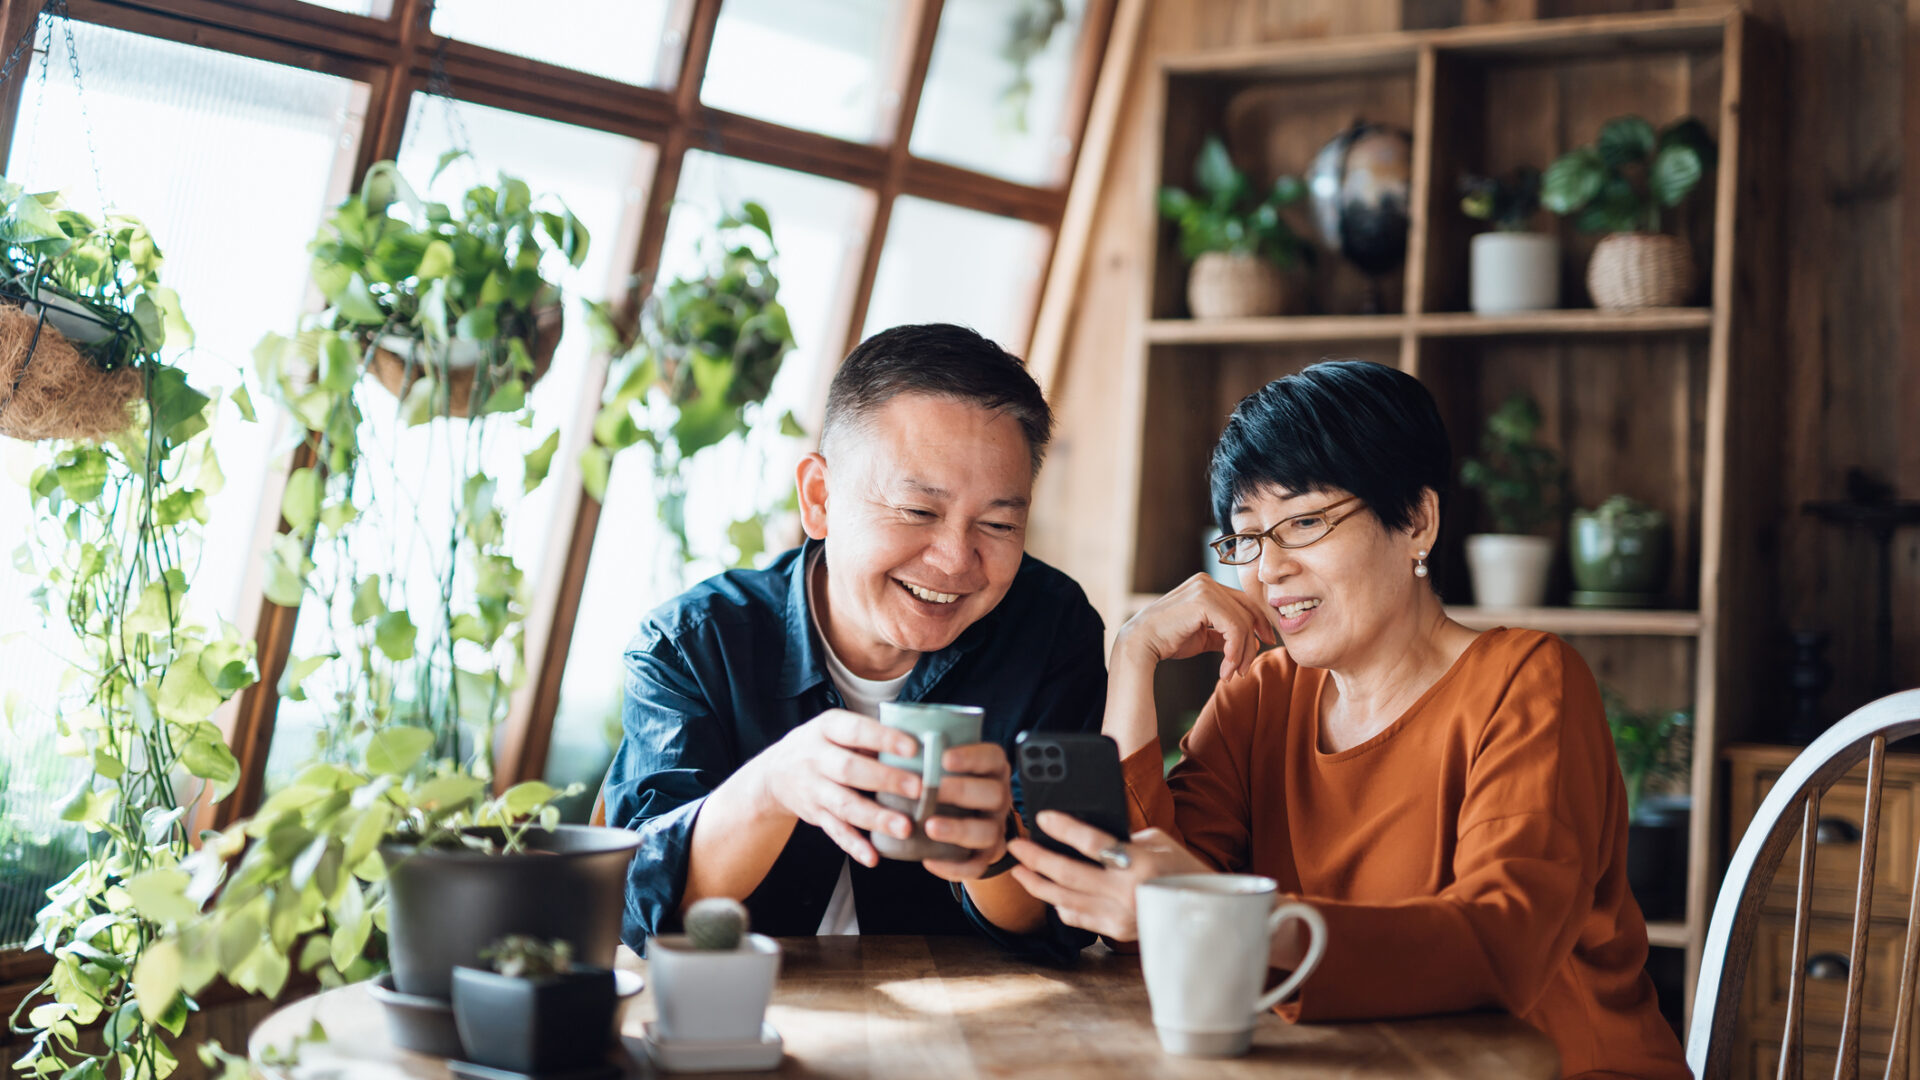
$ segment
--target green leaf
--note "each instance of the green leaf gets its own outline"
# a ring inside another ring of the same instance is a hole
[[[182,444],[207,428],[206,409],[210,398],[187,384],[185,373],[166,364],[152,370],[149,382],[153,429],[160,433],[163,439],[174,446]]]
[[[199,915],[199,907],[185,897],[185,890],[190,879],[189,873],[176,869],[169,868],[146,871],[127,879],[123,885],[141,917],[155,923],[184,923],[192,920]]]
[[[108,475],[109,463],[105,453],[94,446],[64,452],[57,457],[53,474],[66,498],[77,503],[91,502],[103,492]]]
[[[409,427],[419,426],[433,420],[437,414],[435,398],[438,383],[429,375],[423,375],[415,380],[408,389],[399,411],[402,422]]]
[[[1244,177],[1234,165],[1223,142],[1216,136],[1207,136],[1194,166],[1195,181],[1202,190],[1211,196],[1216,205],[1231,198],[1244,183]]]
[[[160,683],[154,703],[156,713],[175,723],[192,724],[210,715],[225,700],[201,671],[196,655],[170,665]]]
[[[1702,178],[1704,171],[1699,153],[1693,147],[1684,145],[1669,145],[1659,152],[1649,173],[1649,189],[1663,207],[1675,207],[1692,191]]]
[[[779,434],[784,437],[793,438],[805,437],[806,431],[800,424],[792,411],[788,410],[782,414],[779,423]]]
[[[163,940],[148,945],[134,971],[131,981],[142,1016],[150,1023],[157,1023],[171,1008],[180,990],[183,959],[178,946],[170,941]]]
[[[320,375],[319,386],[337,392],[351,391],[359,377],[360,371],[358,353],[344,335],[336,333],[324,333],[317,340],[320,364]]]
[[[456,161],[469,156],[469,151],[462,149],[450,149],[440,154],[437,160],[436,165],[430,177],[429,184],[433,184],[447,167]]]
[[[753,201],[748,201],[742,204],[740,216],[745,223],[758,230],[770,240],[773,239],[769,215],[762,205]]]
[[[486,790],[486,781],[469,775],[452,774],[430,779],[412,792],[413,801],[416,806],[431,813],[444,814],[470,806]]]
[[[397,662],[409,659],[414,655],[416,629],[405,610],[388,612],[377,619],[375,626],[376,646],[390,659]]]
[[[526,817],[561,795],[558,790],[541,781],[526,781],[509,788],[500,798],[501,807],[510,818],[516,820]]]
[[[1596,146],[1600,159],[1608,166],[1615,167],[1645,161],[1653,155],[1656,145],[1655,131],[1644,118],[1637,116],[1623,116],[1613,119],[1604,125],[1599,135]]]
[[[362,579],[357,587],[351,610],[351,619],[355,625],[360,625],[389,612],[380,592],[381,580],[377,574]]]
[[[176,569],[171,571],[160,581],[150,583],[144,588],[134,609],[126,615],[123,625],[129,632],[154,635],[166,634],[181,613],[186,587],[184,573]]]
[[[402,775],[409,771],[432,746],[434,738],[431,732],[423,728],[407,726],[391,726],[378,731],[369,742],[365,757],[368,771],[375,774]]]
[[[92,828],[102,824],[111,812],[118,797],[118,789],[93,790],[89,776],[61,806],[60,819]]]
[[[123,762],[104,749],[97,748],[93,751],[92,758],[93,768],[95,773],[103,778],[110,780],[118,780],[125,774],[126,768]]]
[[[290,661],[284,669],[278,687],[279,694],[288,700],[303,701],[307,699],[302,686],[305,679],[334,657],[330,655],[319,655]]]
[[[210,722],[203,721],[194,725],[190,737],[181,750],[181,760],[191,774],[210,782],[214,802],[222,801],[238,784],[240,770],[236,759],[226,744],[218,728]]]
[[[1606,170],[1597,153],[1591,148],[1583,147],[1564,155],[1551,164],[1542,176],[1541,203],[1555,214],[1570,215],[1584,208],[1600,191],[1606,177]]]
[[[317,471],[309,466],[293,470],[286,484],[281,505],[283,517],[291,527],[294,534],[304,537],[309,534],[319,514],[322,495],[322,481]]]
[[[728,540],[737,549],[738,554],[733,564],[735,568],[751,568],[755,557],[765,550],[764,523],[757,516],[732,522],[727,529]]]
[[[437,239],[429,243],[423,254],[415,275],[422,283],[444,277],[452,271],[455,265],[453,249],[446,241]]]
[[[269,600],[282,606],[297,607],[301,602],[307,576],[313,572],[315,566],[307,555],[300,537],[290,533],[276,535],[269,548],[263,590]]]
[[[481,304],[461,315],[456,326],[455,333],[459,338],[480,341],[489,341],[498,335],[498,306],[493,304]]]
[[[243,384],[238,386],[230,393],[229,398],[239,410],[243,420],[250,423],[257,422],[256,413],[247,387]]]
[[[1717,147],[1711,135],[1703,123],[1695,117],[1688,116],[1675,121],[1661,132],[1659,144],[1662,149],[1672,146],[1682,146],[1691,147],[1700,159],[1703,169],[1710,169],[1717,163]]]
[[[556,428],[534,449],[524,456],[524,468],[523,493],[532,491],[544,481],[550,470],[551,462],[559,443],[559,433]]]
[[[351,274],[344,288],[332,297],[339,315],[349,323],[366,326],[380,326],[386,322],[386,316],[373,296],[366,280],[359,272]]]
[[[604,501],[608,484],[611,465],[611,457],[607,450],[598,446],[592,446],[583,451],[579,460],[583,487],[587,494],[596,500]]]
[[[508,412],[515,412],[525,407],[526,401],[526,388],[523,382],[518,378],[505,381],[491,393],[481,411],[482,416]]]

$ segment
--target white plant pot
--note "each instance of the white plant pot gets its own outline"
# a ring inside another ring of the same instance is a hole
[[[1476,605],[1489,608],[1513,608],[1536,607],[1544,604],[1553,550],[1553,541],[1543,537],[1502,534],[1475,534],[1466,539],[1466,552]]]
[[[780,966],[781,948],[772,938],[751,933],[738,949],[727,951],[695,950],[683,934],[653,937],[647,947],[648,971],[658,1011],[656,1025],[661,1038],[674,1041],[757,1041]]]
[[[1557,237],[1539,233],[1494,231],[1475,235],[1470,242],[1470,296],[1472,311],[1485,315],[1558,308],[1560,293],[1560,249]]]
[[[44,299],[41,303],[27,302],[22,306],[27,315],[38,317],[44,305],[46,323],[56,329],[72,344],[89,345],[105,342],[114,336],[113,329],[99,321],[99,316],[83,304],[52,292],[42,293]]]
[[[424,339],[409,335],[388,333],[380,335],[376,341],[377,346],[403,359],[412,358],[418,364],[424,365],[430,357],[429,347]],[[447,344],[447,363],[450,369],[476,368],[491,346],[491,342],[452,337]]]

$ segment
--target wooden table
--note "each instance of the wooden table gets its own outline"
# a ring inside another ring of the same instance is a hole
[[[1212,1078],[1542,1078],[1558,1076],[1558,1058],[1549,1039],[1509,1015],[1489,1013],[1332,1025],[1291,1025],[1270,1014],[1260,1020],[1250,1055],[1224,1062],[1167,1056],[1159,1048],[1137,959],[1096,946],[1070,971],[1039,967],[1007,956],[973,938],[872,936],[784,939],[783,972],[767,1017],[785,1039],[786,1060],[776,1076],[817,1078],[1082,1077],[1113,1080],[1137,1076]],[[395,1049],[387,1039],[383,1016],[362,985],[353,985],[290,1004],[263,1021],[250,1038],[250,1056],[269,1078],[314,1080],[330,1075],[362,1080],[448,1080],[444,1060]],[[301,1046],[299,1066],[261,1066],[263,1055],[308,1032],[318,1018],[330,1041]],[[622,1034],[638,1036],[655,1013],[650,988],[631,1001],[622,1020]],[[623,949],[619,965],[644,972],[646,963]],[[651,1076],[651,1064],[636,1062],[630,1075]]]

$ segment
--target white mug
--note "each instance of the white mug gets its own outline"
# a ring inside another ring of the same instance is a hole
[[[1162,1048],[1173,1054],[1203,1057],[1233,1057],[1248,1052],[1257,1016],[1288,996],[1313,972],[1325,951],[1327,928],[1319,912],[1304,902],[1275,903],[1279,887],[1271,877],[1237,874],[1196,874],[1161,877],[1141,883],[1135,891],[1142,967]],[[1306,924],[1310,935],[1306,955],[1286,981],[1262,995],[1272,936],[1290,919]]]

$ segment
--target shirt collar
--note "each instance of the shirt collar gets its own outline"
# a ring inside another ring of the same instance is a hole
[[[790,569],[783,618],[786,646],[774,689],[779,698],[795,698],[828,679],[823,648],[813,631],[807,589],[807,568],[815,551],[824,547],[824,541],[808,537]],[[952,645],[930,654],[922,654],[901,691],[899,701],[920,701],[957,662],[993,634],[1000,618],[1000,604],[996,608],[964,630]]]

